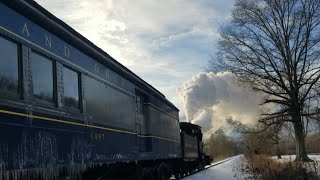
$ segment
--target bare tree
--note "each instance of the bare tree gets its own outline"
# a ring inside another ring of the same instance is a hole
[[[256,90],[265,93],[265,100],[263,104],[275,104],[275,110],[266,112],[261,115],[260,122],[268,126],[274,125],[284,121],[292,123],[294,130],[296,145],[296,161],[310,161],[307,155],[305,146],[304,125],[304,120],[313,117],[317,114],[317,108],[306,108],[306,103],[315,104],[311,102],[319,96],[320,61],[319,57],[320,53],[320,0],[236,0],[235,7],[232,14],[232,21],[221,28],[221,37],[218,43],[219,47],[217,56],[210,61],[212,70],[225,70],[230,71],[236,74],[242,82],[249,84]]]
[[[273,127],[261,130],[257,129],[255,133],[254,130],[251,130],[251,133],[248,132],[244,134],[243,138],[243,142],[246,149],[245,149],[248,153],[263,154],[275,154],[279,157],[281,158],[281,153],[279,145],[280,139],[279,135],[280,137],[281,126],[273,126]]]
[[[223,158],[234,156],[236,153],[237,148],[236,146],[236,142],[235,142],[228,136],[227,136],[223,130],[219,129],[219,130],[212,134],[211,135],[207,142],[205,144],[205,149],[206,153],[215,159],[225,159]]]

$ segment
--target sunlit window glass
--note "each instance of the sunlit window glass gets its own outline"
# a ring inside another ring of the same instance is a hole
[[[50,60],[42,56],[35,53],[32,53],[32,68],[33,88],[33,93],[36,98],[39,99],[46,101],[53,102],[53,62]]]
[[[79,74],[76,72],[64,67],[63,70],[63,76],[64,98],[64,102],[65,106],[75,108],[79,108]]]

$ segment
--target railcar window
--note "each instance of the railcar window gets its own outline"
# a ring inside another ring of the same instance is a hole
[[[54,83],[53,76],[53,62],[50,60],[38,54],[34,53],[32,53],[32,64],[31,62],[32,68],[33,88],[33,93],[36,98],[42,100],[50,102],[53,102],[53,81]]]
[[[0,51],[1,55],[0,60],[0,89],[3,90],[18,93],[18,83],[19,79],[18,70],[18,45],[5,39],[1,38],[0,39]]]
[[[111,87],[108,87],[102,83],[89,77],[87,77],[85,81],[86,82],[85,86],[85,90],[86,106],[87,113],[93,117],[92,121],[96,123],[113,126],[113,127],[117,127],[130,130],[134,130],[135,116],[135,98],[125,94]]]
[[[68,107],[79,109],[80,108],[79,103],[79,73],[76,72],[68,68],[64,67],[63,68],[63,80],[64,98],[64,105]]]

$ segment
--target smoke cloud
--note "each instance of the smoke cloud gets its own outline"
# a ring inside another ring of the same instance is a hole
[[[197,75],[190,80],[184,83],[182,86],[178,87],[177,91],[182,102],[184,108],[187,121],[201,126],[206,139],[207,138],[218,129],[222,129],[227,133],[230,128],[230,121],[238,121],[245,125],[254,125],[259,118],[260,113],[258,105],[262,102],[263,99],[261,95],[246,87],[240,86],[236,84],[236,76],[230,72],[216,73],[218,74],[212,73],[201,73]]]

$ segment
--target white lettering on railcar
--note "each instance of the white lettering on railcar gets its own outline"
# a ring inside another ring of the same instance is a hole
[[[23,27],[21,33],[27,35],[29,38],[30,35],[27,23],[25,22]]]

